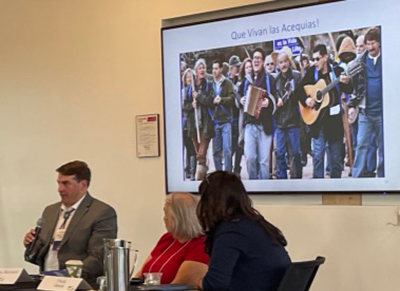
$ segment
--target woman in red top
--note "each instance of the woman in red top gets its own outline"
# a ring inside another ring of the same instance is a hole
[[[160,239],[145,262],[141,270],[137,273],[135,277],[143,277],[143,273],[151,273],[158,272],[162,273],[161,282],[163,284],[175,283],[195,286],[201,281],[208,269],[209,257],[205,252],[204,246],[205,238],[196,215],[196,208],[199,200],[194,196],[188,193],[171,193],[166,199],[164,209],[164,221],[167,231]]]

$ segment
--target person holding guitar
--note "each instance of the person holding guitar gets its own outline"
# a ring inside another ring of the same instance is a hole
[[[298,100],[294,92],[301,80],[301,72],[291,69],[291,60],[285,51],[281,50],[279,53],[277,59],[278,67],[280,71],[276,77],[277,103],[278,108],[275,113],[276,129],[276,135],[277,141],[276,145],[277,149],[278,179],[287,179],[286,150],[286,144],[289,144],[289,148],[291,153],[292,177],[290,178],[302,178],[302,166],[300,146],[300,114],[298,110]]]
[[[318,44],[313,51],[313,60],[315,64],[309,68],[295,93],[298,95],[300,108],[303,119],[309,127],[311,132],[313,148],[313,178],[324,178],[324,166],[326,143],[331,159],[331,178],[340,178],[342,170],[341,163],[341,147],[343,140],[344,133],[342,117],[341,97],[341,92],[352,93],[352,87],[349,77],[341,74],[345,71],[341,67],[332,65],[325,44]]]

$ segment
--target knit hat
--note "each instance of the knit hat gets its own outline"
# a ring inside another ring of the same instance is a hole
[[[355,59],[356,57],[356,48],[353,39],[349,37],[345,37],[342,42],[339,49],[338,54],[339,57],[342,62],[347,63]]]
[[[293,58],[293,54],[291,49],[287,46],[285,46],[281,48],[282,49],[278,51],[276,59],[276,63],[277,63],[277,59],[279,55],[279,54],[283,53],[287,55],[289,60],[290,67],[295,70],[296,68],[296,66],[292,58]]]
[[[201,58],[197,60],[195,64],[194,70],[197,71],[197,68],[202,64],[203,64],[206,70],[206,61],[202,58]]]

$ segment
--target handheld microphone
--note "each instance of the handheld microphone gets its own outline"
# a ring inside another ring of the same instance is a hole
[[[25,260],[29,261],[30,260],[32,259],[33,255],[31,254],[38,239],[44,223],[44,219],[43,218],[39,218],[37,221],[35,229],[35,233],[33,241],[28,245],[25,251]]]

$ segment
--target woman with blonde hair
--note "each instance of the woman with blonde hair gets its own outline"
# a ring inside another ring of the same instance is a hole
[[[209,258],[204,249],[205,237],[196,215],[196,210],[198,202],[198,198],[188,193],[172,193],[167,196],[164,207],[164,221],[167,232],[159,240],[142,267],[135,277],[143,277],[143,273],[152,273],[157,272],[162,273],[161,282],[163,284],[175,283],[195,286],[204,276],[208,268]]]

